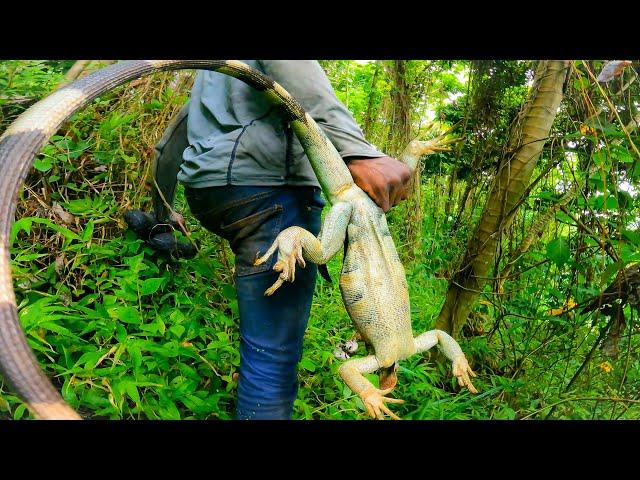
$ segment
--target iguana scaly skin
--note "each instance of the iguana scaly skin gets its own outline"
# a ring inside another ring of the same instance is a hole
[[[97,97],[126,82],[158,71],[184,69],[206,69],[233,76],[262,92],[287,118],[310,160],[316,175],[332,207],[324,223],[321,236],[317,239],[301,228],[293,227],[282,231],[271,249],[257,262],[263,262],[278,249],[278,260],[273,268],[281,273],[279,279],[266,293],[271,294],[285,281],[294,281],[296,261],[303,267],[305,260],[325,264],[343,244],[348,233],[347,249],[340,283],[347,310],[360,333],[374,347],[375,355],[346,362],[339,371],[352,390],[361,395],[369,412],[379,418],[385,413],[396,417],[383,403],[397,401],[383,397],[392,387],[377,391],[361,374],[393,367],[398,360],[440,344],[448,358],[453,361],[454,371],[460,382],[475,391],[467,375],[472,373],[458,344],[444,332],[432,331],[413,339],[409,314],[409,301],[405,276],[389,232],[384,214],[363,191],[355,185],[347,167],[336,150],[313,120],[281,86],[261,73],[238,61],[214,60],[136,60],[116,64],[97,71],[58,90],[24,112],[0,137],[0,371],[35,416],[44,419],[79,419],[79,415],[66,404],[39,366],[27,342],[19,320],[11,274],[9,242],[18,191],[32,164],[35,156],[66,120]],[[404,160],[415,163],[426,145],[419,142],[409,148]],[[384,385],[395,384],[395,376],[384,369]]]
[[[306,151],[311,163],[332,206],[325,218],[320,235],[316,237],[302,228],[293,226],[282,231],[267,252],[256,260],[256,264],[262,264],[278,250],[278,258],[273,269],[281,274],[277,280],[264,294],[271,295],[286,281],[294,282],[296,263],[304,268],[306,260],[322,265],[326,263],[346,244],[340,280],[340,288],[347,312],[364,341],[373,347],[374,355],[347,361],[339,368],[339,373],[351,390],[359,395],[371,416],[380,419],[386,414],[395,419],[399,419],[384,403],[401,403],[403,401],[385,396],[395,388],[397,362],[419,352],[423,352],[438,344],[447,358],[453,362],[453,373],[458,379],[460,385],[468,387],[471,392],[477,393],[468,375],[475,376],[457,342],[444,331],[432,330],[414,338],[411,324],[408,288],[404,269],[398,255],[387,224],[385,214],[364,191],[355,184],[342,159],[335,150],[328,146],[324,149]],[[446,142],[438,138],[430,142],[412,141],[400,157],[413,171],[422,155],[446,149]],[[382,370],[381,389],[377,389],[362,374]],[[322,132],[311,130],[308,126],[304,129],[322,137]],[[312,142],[321,144],[319,139]],[[321,163],[316,156],[322,157]]]

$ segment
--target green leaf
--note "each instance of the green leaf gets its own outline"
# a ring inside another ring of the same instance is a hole
[[[84,242],[88,242],[92,238],[94,230],[94,222],[93,220],[89,220],[82,233],[81,240]]]
[[[14,420],[18,420],[21,419],[26,410],[26,406],[24,404],[20,404],[15,410],[13,416]]]
[[[173,402],[167,399],[163,404],[158,411],[162,419],[173,420],[179,420],[181,419],[179,410]]]
[[[137,309],[133,307],[129,306],[120,306],[116,307],[113,307],[108,310],[111,316],[116,318],[125,323],[137,324],[141,323],[141,317]]]
[[[157,278],[151,278],[144,280],[141,287],[141,291],[140,291],[142,295],[148,295],[156,293],[164,281],[164,278],[159,277]]]
[[[619,162],[632,164],[635,160],[633,156],[626,147],[618,145],[612,145],[610,150],[614,158],[616,158]]]
[[[157,330],[163,335],[165,334],[166,328],[165,324],[160,316],[157,316],[156,318],[157,328],[158,326]]]
[[[622,190],[618,190],[617,195],[618,193],[618,202],[621,209],[629,209],[633,207],[633,197],[626,191]]]
[[[569,245],[564,238],[557,238],[547,243],[546,254],[547,258],[551,260],[559,267],[563,265],[569,260],[570,256],[570,250]]]
[[[11,233],[10,238],[10,244],[12,244],[20,231],[24,230],[28,234],[32,233],[31,232],[32,221],[30,217],[25,217],[14,222]]]
[[[556,219],[557,221],[569,224],[573,224],[574,220],[568,215],[564,212],[563,211],[560,211],[556,212]]]
[[[606,200],[605,205],[607,210],[614,210],[618,209],[618,201],[615,197],[611,196],[608,196]]]
[[[552,191],[541,191],[534,197],[544,200],[551,200],[556,201],[557,199],[557,195]]]
[[[44,218],[34,217],[30,217],[32,222],[41,224],[46,226],[52,230],[64,236],[68,240],[78,240],[80,239],[79,235],[68,229],[64,227],[58,225],[49,220]]]
[[[640,232],[637,230],[623,230],[621,233],[622,237],[636,246],[640,246]]]
[[[611,264],[607,266],[607,267],[603,273],[601,279],[601,286],[604,287],[607,285],[611,277],[624,267],[625,263],[623,261],[619,261]]]
[[[169,328],[170,333],[171,332],[179,338],[181,337],[185,330],[184,326],[179,324],[175,324]]]
[[[598,190],[602,191],[604,188],[604,182],[601,177],[600,173],[596,173],[588,179],[590,186]]]
[[[130,381],[125,381],[124,384],[124,389],[128,396],[135,402],[137,406],[140,406],[141,401],[138,390],[134,382]]]
[[[302,358],[304,359],[300,362],[300,366],[306,370],[313,372],[316,370],[317,366],[311,359],[307,358]]]
[[[575,89],[580,90],[584,90],[588,88],[590,84],[590,83],[589,79],[582,77],[581,77],[574,80],[573,85]]]
[[[172,323],[180,323],[184,321],[185,317],[183,313],[179,310],[174,310],[169,317],[169,321]]]
[[[136,344],[128,343],[126,348],[133,362],[135,368],[140,368],[142,364],[142,356],[140,348]]]
[[[46,158],[42,159],[35,159],[33,163],[34,168],[39,171],[45,173],[49,171],[52,167],[54,162],[50,159]]]
[[[603,169],[608,172],[611,167],[611,160],[606,151],[600,150],[592,155],[592,158],[595,164]]]
[[[148,103],[144,105],[144,108],[150,110],[156,110],[161,109],[165,106],[159,101],[157,100],[153,100]]]
[[[507,406],[504,406],[496,413],[494,417],[495,419],[508,420],[514,420],[516,417],[516,412],[511,408]]]
[[[628,244],[623,244],[620,254],[621,259],[627,264],[636,261],[640,261],[640,252],[634,247]]]
[[[232,285],[226,284],[225,283],[222,287],[222,293],[225,298],[229,300],[233,300],[237,298],[235,289]]]

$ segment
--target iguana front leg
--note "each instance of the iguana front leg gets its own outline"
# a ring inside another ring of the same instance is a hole
[[[420,335],[414,339],[417,353],[428,350],[437,344],[439,344],[444,355],[453,362],[452,365],[453,375],[457,377],[459,385],[466,387],[473,393],[478,393],[477,389],[473,386],[469,375],[476,377],[477,375],[472,371],[464,354],[458,343],[449,335],[445,332],[440,330],[431,330]]]
[[[360,396],[370,416],[379,419],[384,419],[384,413],[397,420],[401,419],[387,407],[384,403],[404,403],[404,400],[385,397],[385,395],[391,392],[395,386],[383,390],[375,388],[373,384],[362,375],[365,373],[373,373],[381,368],[374,354],[369,356],[350,360],[342,364],[339,369],[339,374],[352,391]]]
[[[343,245],[352,210],[352,204],[344,202],[336,202],[326,216],[320,234],[317,238],[307,230],[296,226],[290,227],[282,231],[265,254],[257,259],[254,264],[258,266],[267,260],[278,249],[278,259],[273,268],[276,272],[281,272],[279,278],[270,288],[265,291],[265,295],[270,296],[286,281],[293,282],[295,278],[295,271],[296,261],[302,268],[306,266],[305,260],[318,264],[325,264],[332,258]]]

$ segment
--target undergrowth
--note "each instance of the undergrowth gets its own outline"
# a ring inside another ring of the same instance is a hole
[[[192,75],[184,72],[160,74],[136,81],[103,96],[68,122],[39,155],[21,194],[11,240],[14,281],[21,321],[39,362],[69,404],[87,418],[126,419],[233,419],[239,360],[238,308],[233,281],[233,257],[225,243],[199,226],[189,213],[180,191],[176,208],[183,213],[200,250],[194,260],[176,261],[161,257],[124,228],[123,213],[130,208],[149,208],[149,158],[169,119],[186,100]],[[639,360],[628,338],[621,341],[622,359],[612,362],[594,351],[592,360],[583,364],[602,328],[596,318],[568,311],[559,315],[550,311],[563,305],[571,295],[584,299],[598,290],[573,292],[561,287],[571,267],[548,264],[524,273],[508,292],[496,293],[487,288],[460,343],[478,377],[473,381],[480,393],[475,395],[459,388],[448,363],[438,354],[417,355],[400,363],[398,386],[392,396],[406,400],[392,409],[404,419],[485,419],[554,418],[637,418],[639,401],[618,401],[637,397],[640,378]],[[295,419],[366,419],[363,403],[341,380],[337,372],[340,363],[332,353],[338,343],[353,338],[354,331],[343,305],[338,286],[318,279],[299,369],[300,388],[294,406]],[[390,227],[400,250],[411,247],[411,260],[405,264],[410,291],[414,335],[433,328],[456,260],[463,256],[469,231],[466,223],[452,234],[451,221],[429,213],[442,201],[442,194],[427,181],[422,184],[423,220],[416,244],[407,245],[400,214],[390,214]],[[62,69],[43,62],[5,62],[0,68],[11,77],[4,85],[7,92],[41,97],[62,79]],[[0,418],[27,418],[31,414],[0,378]],[[342,258],[340,254],[329,263],[330,276],[338,279]],[[3,128],[21,109],[4,109]],[[533,252],[530,261],[543,257],[542,252]],[[367,376],[377,386],[377,375]],[[358,354],[365,354],[362,341]]]

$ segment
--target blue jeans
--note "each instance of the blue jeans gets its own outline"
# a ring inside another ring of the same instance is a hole
[[[185,194],[192,213],[205,228],[228,240],[235,255],[235,277],[240,317],[240,366],[236,415],[240,419],[290,419],[298,388],[297,365],[302,356],[303,337],[307,325],[316,278],[317,266],[308,262],[306,268],[296,267],[295,282],[283,284],[271,297],[264,296],[264,291],[276,281],[279,274],[271,270],[277,259],[277,252],[264,265],[252,266],[257,253],[267,251],[280,231],[290,226],[301,226],[316,235],[320,232],[321,214],[324,203],[319,188],[283,186],[279,187],[230,186],[204,188],[185,188]]]

